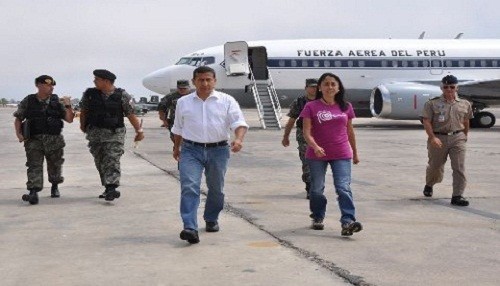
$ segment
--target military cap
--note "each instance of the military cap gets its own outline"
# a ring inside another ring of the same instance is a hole
[[[311,78],[310,79],[306,79],[306,87],[314,87],[318,85],[317,79]]]
[[[114,81],[116,78],[115,74],[107,70],[103,69],[97,69],[93,71],[94,76],[97,77],[104,79],[107,79],[111,81]]]
[[[53,86],[57,85],[56,84],[55,80],[50,76],[46,75],[41,75],[35,79],[35,84],[40,84],[38,83],[45,84],[51,84]]]
[[[454,84],[458,84],[458,80],[455,76],[451,75],[446,75],[448,76],[443,77],[441,82],[443,83],[441,84],[446,84],[450,85]]]
[[[180,79],[182,80],[177,80],[177,87],[180,88],[189,88],[190,86],[189,82],[188,80]]]

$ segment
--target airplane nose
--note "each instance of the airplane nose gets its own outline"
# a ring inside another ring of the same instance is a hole
[[[157,93],[164,94],[166,94],[170,92],[170,78],[166,73],[161,70],[157,71],[156,71],[149,74],[144,77],[142,82],[144,87],[148,89]]]

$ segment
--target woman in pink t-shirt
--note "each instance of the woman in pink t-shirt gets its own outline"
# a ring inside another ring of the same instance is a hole
[[[338,196],[339,207],[341,212],[341,235],[348,236],[363,229],[361,223],[356,221],[353,197],[350,187],[351,179],[351,161],[355,164],[359,163],[356,147],[354,130],[352,124],[352,119],[355,115],[351,104],[345,101],[344,96],[345,91],[341,80],[335,75],[331,73],[325,73],[319,78],[317,91],[315,100],[306,104],[300,115],[303,119],[303,126],[304,136],[308,144],[306,155],[310,169],[311,177],[310,203],[311,215],[313,221],[312,228],[318,230],[324,229],[323,220],[325,216],[327,200],[324,194],[326,170],[329,164],[332,170],[335,190]]]

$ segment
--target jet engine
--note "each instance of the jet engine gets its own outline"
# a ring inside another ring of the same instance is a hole
[[[392,119],[413,119],[417,120],[421,118],[423,107],[426,101],[442,94],[439,86],[409,82],[394,82],[381,84],[374,88],[372,91],[370,99],[370,111],[374,117]]]

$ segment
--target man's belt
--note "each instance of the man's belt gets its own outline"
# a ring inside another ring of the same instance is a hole
[[[434,134],[439,135],[448,135],[448,136],[457,134],[463,132],[463,130],[456,130],[458,131],[448,132],[434,132]]]
[[[227,146],[228,144],[228,142],[226,140],[218,142],[212,143],[204,143],[194,142],[190,140],[184,139],[183,138],[183,142],[197,146],[200,146],[206,148],[222,146]]]

